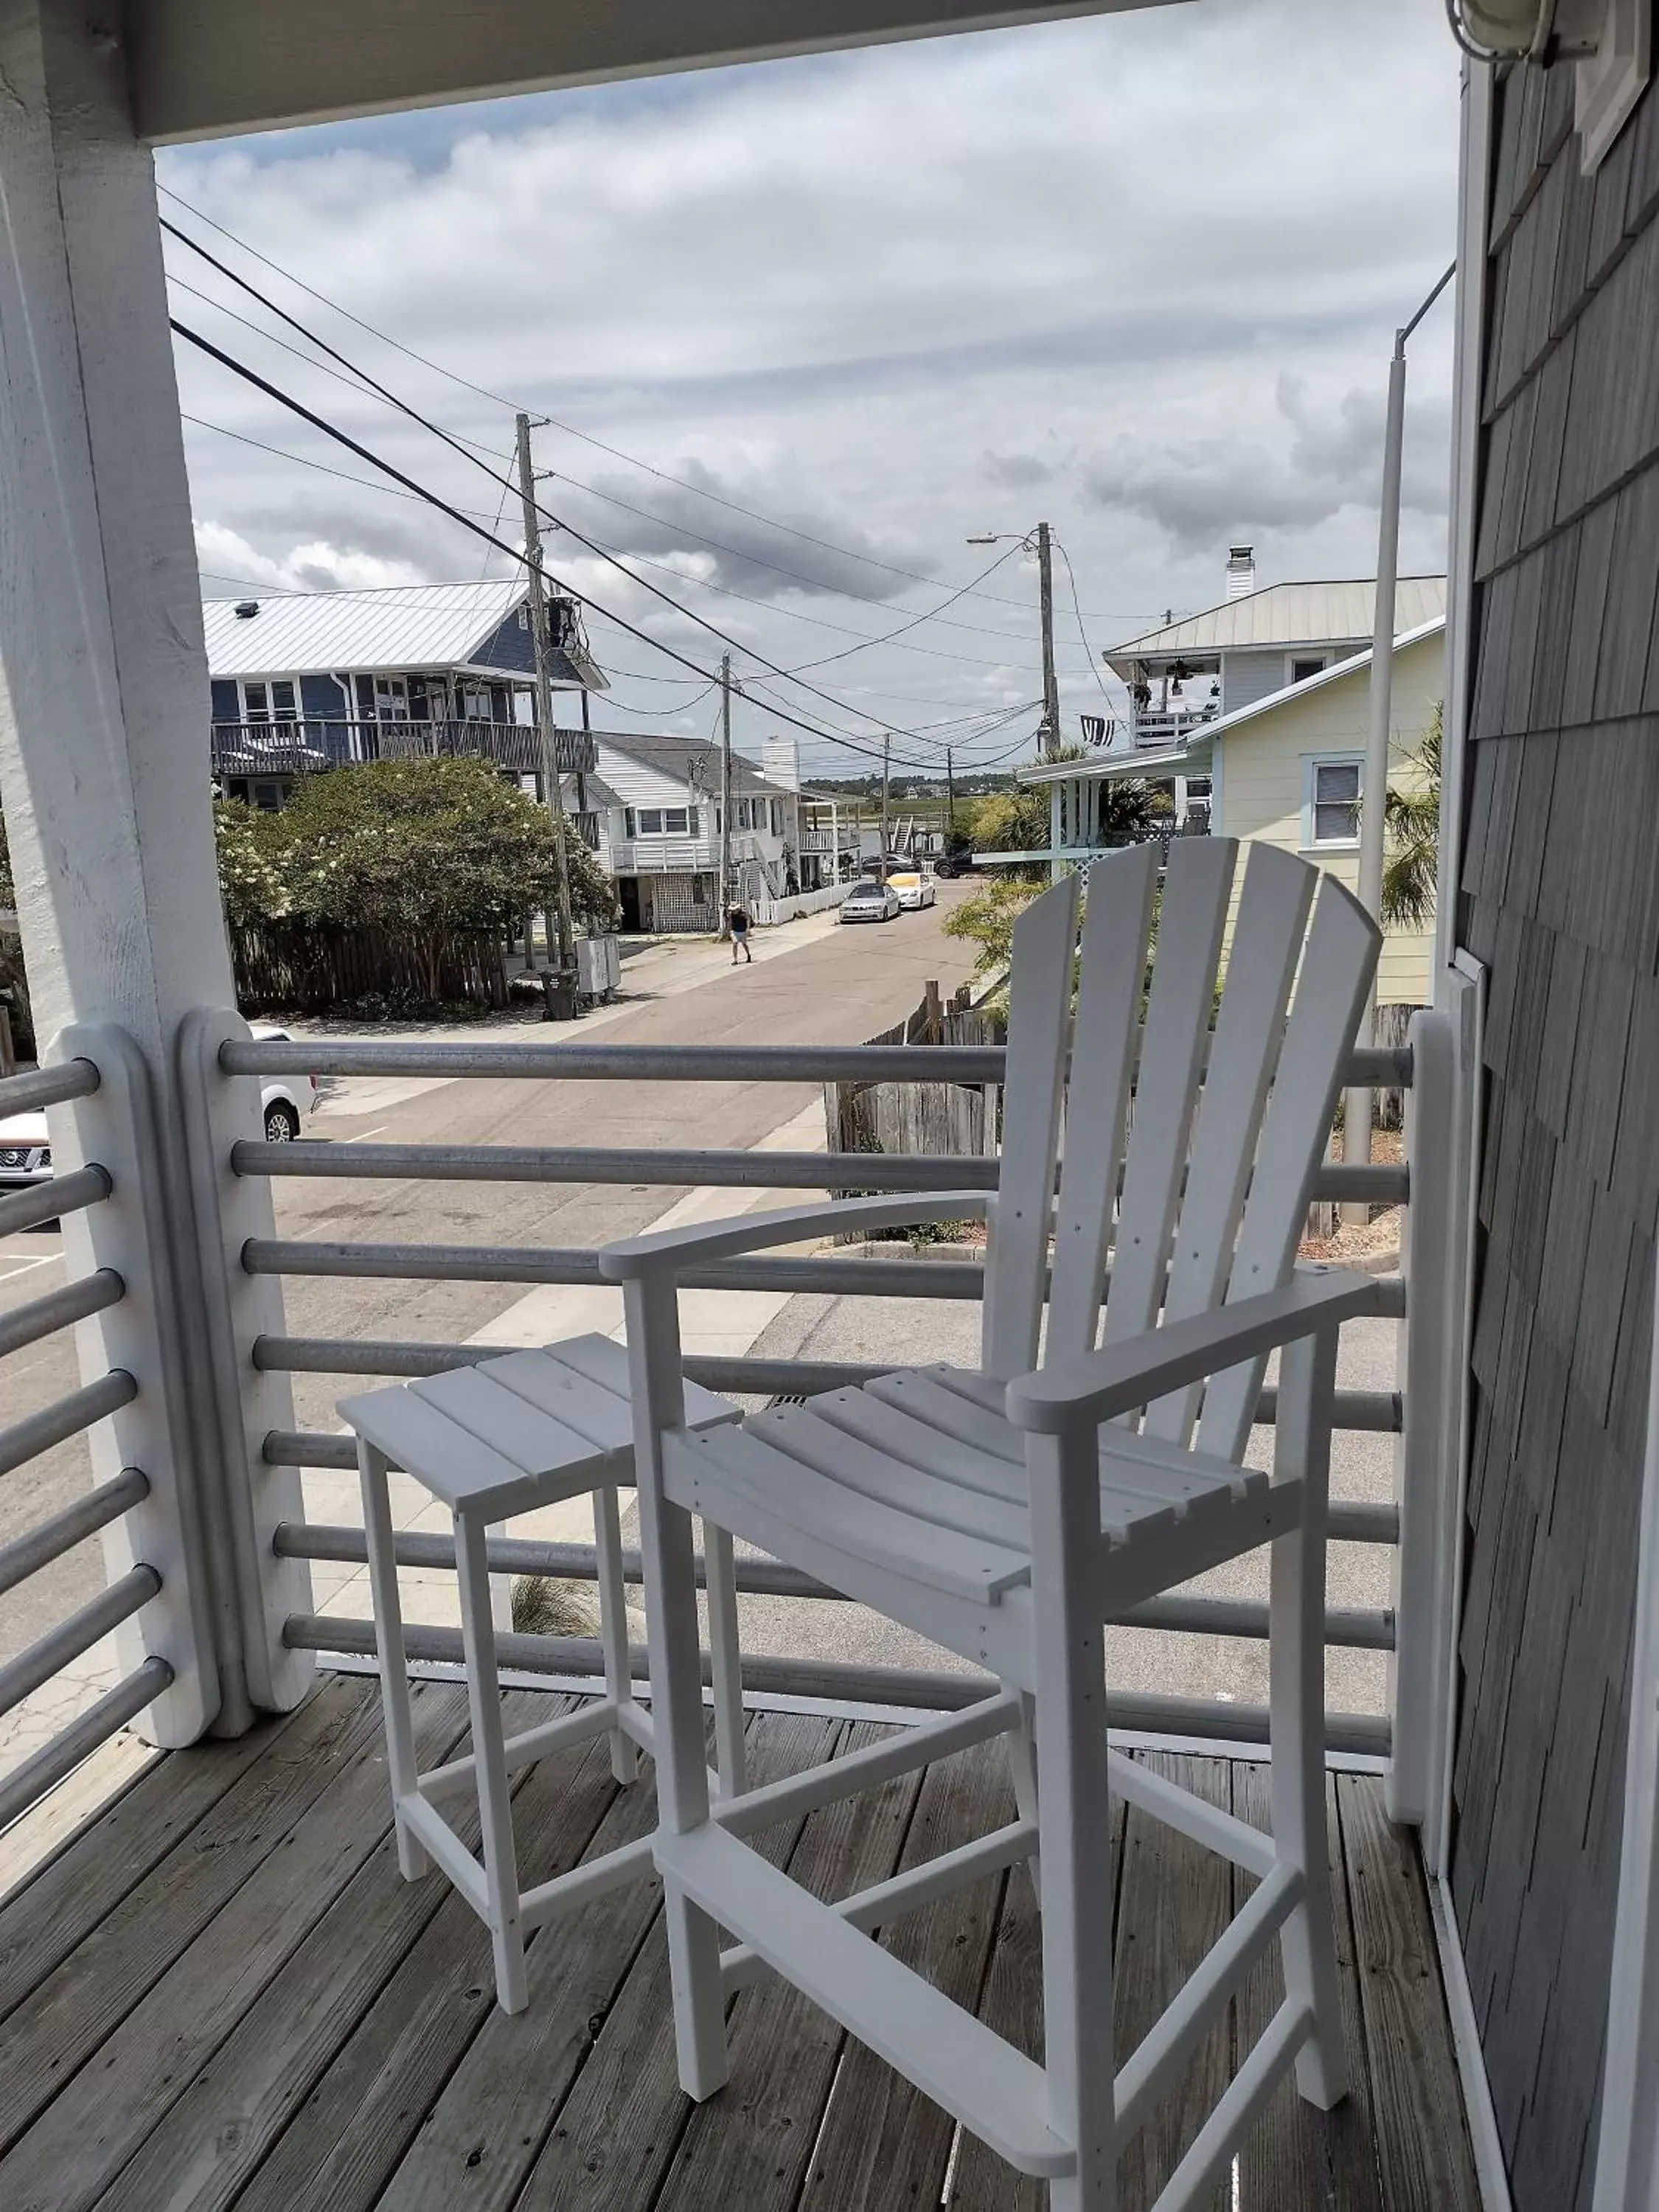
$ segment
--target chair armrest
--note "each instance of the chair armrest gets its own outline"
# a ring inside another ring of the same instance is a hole
[[[923,1194],[893,1194],[763,1212],[654,1232],[611,1243],[599,1251],[599,1271],[605,1280],[622,1282],[657,1274],[674,1278],[687,1267],[838,1231],[884,1229],[936,1221],[985,1218],[994,1194],[981,1190]]]
[[[1165,1324],[1055,1368],[1036,1370],[1008,1383],[1006,1403],[1009,1421],[1024,1430],[1052,1435],[1094,1427],[1157,1399],[1354,1316],[1381,1310],[1380,1279],[1347,1271],[1299,1268],[1286,1285],[1189,1318]]]

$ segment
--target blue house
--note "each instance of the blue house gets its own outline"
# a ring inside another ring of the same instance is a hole
[[[203,607],[212,696],[211,768],[225,793],[266,807],[280,806],[296,775],[343,763],[443,753],[479,753],[541,787],[541,750],[534,718],[534,656],[526,589],[520,579],[210,600]],[[606,689],[606,678],[589,656],[575,601],[551,601],[555,690],[576,692]],[[592,747],[579,731],[559,732],[560,768],[568,775],[592,768]]]

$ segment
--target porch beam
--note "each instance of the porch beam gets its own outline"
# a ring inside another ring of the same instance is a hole
[[[1166,4],[1170,0],[635,0],[624,9],[597,0],[563,0],[556,6],[506,5],[506,0],[358,0],[346,8],[331,0],[129,0],[125,19],[134,112],[142,135],[158,143],[547,89]]]

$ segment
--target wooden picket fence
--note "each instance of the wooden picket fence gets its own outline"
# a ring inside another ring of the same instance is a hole
[[[998,1085],[928,1084],[889,1081],[873,1084],[830,1083],[824,1085],[827,1139],[830,1151],[946,1155],[989,1155],[997,1150]],[[984,1006],[972,1005],[966,985],[947,1006],[942,1000],[936,983],[929,983],[917,1008],[889,1030],[865,1041],[872,1044],[999,1044],[1006,1040],[1006,1022]]]
[[[238,1007],[246,1012],[286,1012],[323,1013],[374,999],[413,1006],[431,1002],[433,995],[424,948],[414,941],[373,928],[331,929],[298,921],[230,932]],[[436,999],[446,1003],[465,1003],[500,1012],[509,1004],[503,942],[488,935],[458,935],[448,939],[438,963]]]

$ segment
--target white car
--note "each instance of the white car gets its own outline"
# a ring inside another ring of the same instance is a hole
[[[918,910],[936,904],[936,887],[933,872],[924,869],[912,869],[889,874],[888,880],[903,911]]]
[[[901,910],[898,896],[889,884],[872,879],[856,884],[848,892],[839,909],[839,920],[842,924],[858,922],[883,922],[896,917]]]
[[[0,1189],[16,1188],[52,1180],[53,1170],[46,1112],[36,1110],[0,1120]],[[304,1112],[315,1106],[318,1085],[315,1075],[304,1079],[268,1079],[262,1085],[263,1119],[266,1139],[276,1144],[294,1141],[301,1133]],[[252,1035],[264,1041],[287,1041],[288,1033],[267,1025],[253,1025]]]

